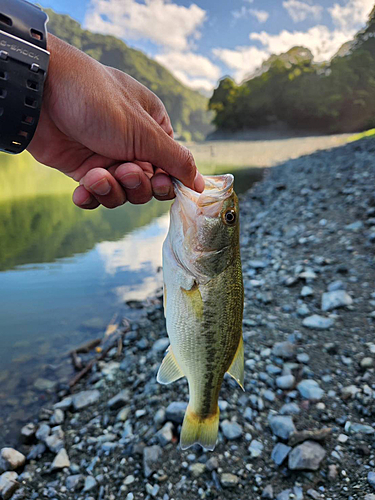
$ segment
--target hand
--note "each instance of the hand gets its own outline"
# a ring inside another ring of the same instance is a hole
[[[27,150],[40,162],[59,170],[80,183],[73,195],[73,202],[81,208],[94,209],[101,204],[109,208],[114,208],[128,201],[135,204],[146,203],[154,196],[161,201],[175,197],[170,175],[180,180],[186,185],[200,192],[204,189],[204,180],[197,170],[191,153],[173,140],[173,131],[169,117],[164,106],[157,96],[131,77],[116,69],[104,66],[87,55],[53,36],[49,35],[50,64],[45,86],[42,109],[36,132]]]

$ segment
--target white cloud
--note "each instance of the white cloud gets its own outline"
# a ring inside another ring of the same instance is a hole
[[[371,11],[374,6],[374,0],[348,0],[344,6],[336,3],[332,7],[328,9],[335,24],[343,30],[359,29],[361,27],[365,24]]]
[[[249,13],[258,20],[259,23],[265,23],[267,20],[269,16],[269,13],[265,11],[261,10],[253,9],[249,9]]]
[[[235,80],[240,82],[247,76],[256,70],[269,55],[267,51],[259,49],[253,46],[248,47],[237,47],[234,50],[228,49],[217,48],[213,50],[214,55],[222,61],[233,71]]]
[[[295,23],[303,21],[308,17],[312,17],[316,19],[320,19],[323,9],[323,7],[319,5],[309,4],[299,0],[288,0],[283,2],[283,6],[287,11],[290,16]]]
[[[192,52],[179,52],[175,51],[157,55],[155,58],[158,62],[166,67],[184,84],[196,89],[203,89],[207,91],[212,90],[220,76],[220,69],[206,57]]]
[[[199,30],[206,18],[206,12],[195,4],[192,4],[188,7],[178,5],[168,0],[145,0],[140,2],[136,0],[91,0],[84,22],[85,27],[93,31],[116,36],[128,40],[148,39],[160,46],[171,47],[176,50],[184,50],[188,48],[192,39],[200,36]]]
[[[249,9],[244,6],[240,6],[242,7],[238,10],[233,11],[231,12],[233,17],[236,19],[244,18],[248,16],[249,12],[250,9]]]

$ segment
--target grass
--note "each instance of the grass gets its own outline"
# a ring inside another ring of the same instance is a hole
[[[368,138],[375,137],[375,128],[368,130],[354,135],[350,137],[349,136],[348,142],[354,142],[363,139]]]

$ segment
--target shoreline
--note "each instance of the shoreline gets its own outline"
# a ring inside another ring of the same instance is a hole
[[[187,400],[186,380],[167,386],[156,384],[156,373],[168,344],[160,295],[147,303],[133,302],[139,314],[123,337],[122,354],[115,345],[89,375],[78,383],[72,396],[60,391],[60,401],[43,409],[35,422],[22,432],[30,444],[16,447],[27,458],[26,467],[14,453],[9,479],[15,490],[12,500],[45,498],[86,500],[101,499],[216,499],[261,498],[289,499],[291,493],[297,498],[375,500],[375,472],[375,280],[373,247],[375,243],[375,140],[369,139],[285,162],[269,170],[264,180],[240,197],[241,215],[241,244],[245,289],[244,337],[245,345],[245,394],[229,379],[225,379],[220,395],[220,433],[215,452],[205,453],[198,447],[183,452],[178,448],[179,429]]]

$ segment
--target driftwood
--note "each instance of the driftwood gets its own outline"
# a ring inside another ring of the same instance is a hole
[[[72,358],[75,368],[81,370],[69,381],[69,387],[71,388],[75,386],[86,374],[90,372],[95,365],[100,361],[105,358],[108,353],[113,347],[117,345],[116,357],[121,355],[123,347],[123,335],[130,330],[130,322],[127,320],[123,320],[124,326],[119,332],[118,327],[118,322],[116,324],[117,314],[115,314],[108,325],[103,338],[90,341],[74,350],[71,353]],[[86,353],[95,348],[100,353],[92,359],[82,368],[82,359],[76,354],[82,352]]]

